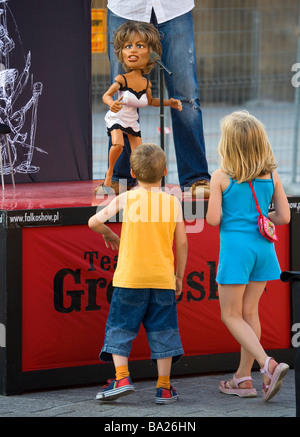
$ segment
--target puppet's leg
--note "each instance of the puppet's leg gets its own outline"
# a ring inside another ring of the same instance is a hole
[[[126,134],[128,135],[128,139],[130,144],[131,150],[132,151],[138,146],[142,144],[142,142],[141,137],[132,135],[130,134]]]
[[[108,187],[111,187],[112,183],[112,179],[114,167],[118,159],[122,152],[124,145],[123,133],[120,129],[116,129],[111,132],[112,142],[112,147],[110,148],[108,162],[109,166],[107,171],[106,173],[104,185]]]

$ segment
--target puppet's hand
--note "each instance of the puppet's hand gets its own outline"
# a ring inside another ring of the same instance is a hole
[[[122,106],[125,106],[123,105],[125,104],[120,101],[124,98],[122,97],[120,97],[120,98],[114,101],[110,107],[110,110],[115,113],[119,112],[122,108]]]
[[[175,109],[179,109],[177,110],[182,111],[182,104],[180,100],[171,98],[170,101],[170,106]]]

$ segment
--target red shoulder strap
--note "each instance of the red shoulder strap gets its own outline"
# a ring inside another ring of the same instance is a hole
[[[256,203],[256,207],[258,212],[261,213],[261,210],[259,206],[255,192],[253,187],[251,181],[248,181],[249,184],[254,197],[255,203]]]

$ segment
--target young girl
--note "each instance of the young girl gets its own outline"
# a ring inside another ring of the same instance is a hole
[[[114,165],[121,154],[124,146],[123,133],[127,135],[132,150],[142,143],[141,136],[140,127],[138,119],[138,108],[148,106],[160,106],[160,99],[156,98],[152,98],[151,87],[152,86],[148,79],[144,78],[142,74],[148,74],[155,65],[149,58],[150,51],[153,51],[161,55],[162,50],[159,32],[152,24],[129,21],[119,27],[115,35],[114,44],[114,49],[117,57],[127,74],[117,76],[114,83],[110,87],[103,96],[103,102],[108,105],[110,109],[105,117],[108,135],[111,135],[112,141],[112,146],[109,153],[109,165],[102,188],[104,192],[108,193],[112,190],[106,187],[111,187]],[[182,107],[181,102],[172,98],[164,101],[164,106],[170,106],[181,111]],[[114,102],[113,97],[118,91],[118,98]]]
[[[276,225],[287,224],[290,219],[289,205],[278,174],[275,170],[277,165],[264,128],[260,121],[246,111],[239,111],[225,117],[221,124],[222,132],[218,150],[221,160],[221,168],[214,172],[211,179],[211,191],[206,220],[212,226],[220,225],[220,251],[217,278],[222,320],[234,337],[241,344],[241,355],[239,367],[231,381],[221,381],[219,388],[222,393],[237,395],[241,397],[254,397],[258,394],[252,386],[251,369],[255,358],[259,364],[263,377],[263,401],[269,401],[280,389],[282,379],[288,371],[289,366],[283,362],[279,364],[271,357],[267,356],[260,342],[261,330],[258,312],[258,303],[268,280],[278,280],[281,273],[273,243],[271,243],[261,235],[258,226],[258,215],[254,198],[248,180],[252,182],[262,213]],[[269,206],[272,200],[275,210],[269,213]]]

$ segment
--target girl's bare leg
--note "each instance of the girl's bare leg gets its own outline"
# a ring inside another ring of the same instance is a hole
[[[240,343],[242,350],[241,363],[239,367],[239,373],[244,372],[249,373],[250,364],[253,365],[253,359],[256,359],[262,369],[268,356],[259,342],[258,334],[260,338],[260,325],[258,326],[256,317],[253,318],[251,324],[249,324],[249,313],[248,316],[248,321],[244,319],[244,315],[246,315],[244,307],[244,298],[246,301],[246,306],[250,313],[250,307],[254,304],[255,298],[249,300],[249,291],[253,290],[253,285],[250,286],[246,294],[246,285],[235,284],[233,285],[219,285],[219,296],[221,308],[221,314],[222,320],[236,340]],[[256,299],[262,292],[265,285],[264,283],[259,283],[261,284],[256,291]],[[270,363],[270,372],[272,373],[277,364],[273,359]],[[269,379],[264,375],[263,375],[265,383],[268,383]],[[249,376],[247,375],[238,375],[236,376]]]
[[[266,282],[250,282],[246,287],[243,299],[243,308],[242,310],[243,318],[254,331],[259,341],[261,337],[261,328],[258,309],[260,299],[266,285]],[[246,376],[250,376],[254,360],[253,356],[248,353],[247,350],[241,347],[241,352],[240,363],[236,373],[236,377],[239,378]],[[252,386],[251,380],[240,384],[240,388],[251,388]]]

